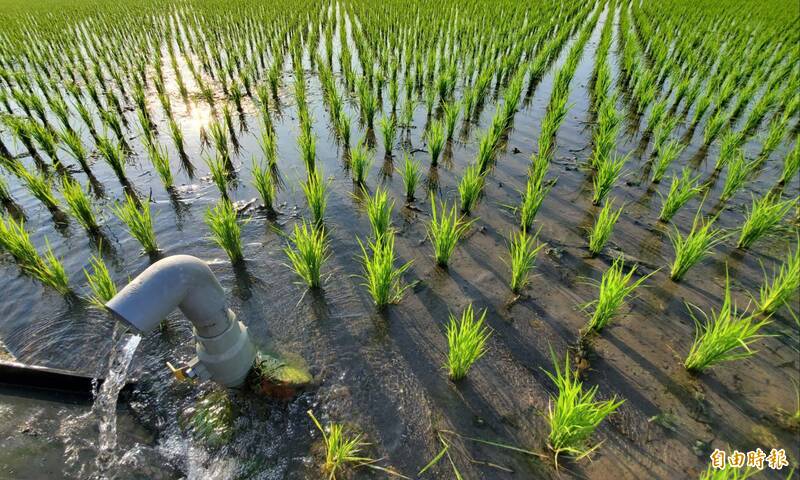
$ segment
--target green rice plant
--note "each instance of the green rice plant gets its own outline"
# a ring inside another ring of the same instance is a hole
[[[345,148],[349,147],[350,141],[351,124],[349,116],[342,110],[337,118],[336,124],[338,133]]]
[[[46,252],[44,256],[40,256],[24,227],[24,221],[0,216],[0,248],[7,251],[18,263],[22,271],[62,294],[66,294],[70,292],[68,275],[59,259],[55,257],[49,244],[46,239]]]
[[[763,236],[773,231],[783,218],[798,202],[799,198],[788,199],[782,202],[780,196],[767,193],[760,200],[752,199],[752,206],[745,216],[745,220],[742,225],[737,247],[743,249],[749,248],[754,242]]]
[[[64,99],[60,95],[50,101],[49,104],[51,110],[59,120],[64,130],[73,130],[69,120],[71,115],[68,105]]]
[[[92,293],[88,299],[91,304],[100,309],[104,309],[107,302],[117,294],[117,286],[112,278],[106,265],[101,257],[94,255],[90,259],[92,270],[91,272],[84,268],[84,273],[90,289]]]
[[[412,98],[406,98],[401,115],[401,122],[406,128],[410,127],[413,122],[413,116],[416,105],[416,100]]]
[[[726,273],[726,283],[723,304],[718,312],[712,309],[710,316],[694,305],[688,305],[690,315],[695,323],[695,339],[684,362],[685,369],[693,373],[699,373],[721,362],[730,361],[746,358],[756,353],[749,347],[752,343],[765,336],[758,333],[761,328],[769,323],[768,317],[760,320],[754,315],[749,314],[745,311],[740,313],[731,298],[729,280]],[[704,318],[704,323],[695,316],[693,309],[700,311]]]
[[[597,126],[593,133],[593,139],[594,147],[591,159],[591,167],[596,168],[600,163],[604,163],[612,154],[616,146],[616,140],[618,136],[621,119],[621,115],[616,111],[616,95],[612,95],[605,100],[600,106],[598,113]],[[550,141],[558,126],[543,125],[543,132],[547,126],[547,136],[541,136],[540,141]],[[540,151],[550,150],[550,145],[540,145]],[[557,121],[564,121],[562,118]]]
[[[80,165],[83,170],[88,173],[90,170],[88,163],[88,153],[79,135],[73,130],[65,130],[59,133],[60,138],[63,140],[62,148],[66,150]]]
[[[307,172],[313,172],[316,167],[316,138],[311,129],[310,123],[303,122],[301,126],[301,132],[297,139],[299,148],[301,153],[301,157],[306,167]]]
[[[424,102],[426,109],[426,116],[430,117],[433,111],[433,108],[436,102],[436,92],[432,85],[428,85],[424,90]]]
[[[5,204],[12,202],[12,198],[9,189],[8,184],[5,179],[1,174],[0,177],[0,203]]]
[[[104,136],[102,136],[97,139],[97,148],[103,158],[110,166],[119,180],[124,186],[129,184],[125,171],[125,154],[121,145]]]
[[[16,220],[12,217],[0,216],[0,247],[12,256],[26,273],[30,273],[41,261],[38,253],[29,236],[22,219]]]
[[[389,84],[389,95],[391,110],[392,112],[396,112],[396,109],[399,97],[399,88],[396,77],[392,77]]]
[[[765,273],[765,279],[763,285],[760,287],[759,296],[756,302],[758,312],[769,315],[773,313],[784,304],[789,305],[792,295],[796,293],[800,288],[800,237],[795,246],[794,254],[789,253],[786,260],[773,274],[771,282]]]
[[[183,133],[178,123],[171,117],[167,119],[170,129],[170,134],[173,140],[173,142],[180,155],[185,158],[186,156],[185,146]]]
[[[680,177],[673,175],[668,194],[664,197],[659,193],[662,200],[662,207],[659,216],[659,220],[663,222],[669,222],[676,213],[681,208],[690,200],[703,191],[703,187],[699,183],[700,175],[692,176],[691,172],[688,168],[684,168],[681,173]]]
[[[522,230],[512,235],[508,244],[509,252],[509,265],[511,270],[510,287],[513,293],[518,294],[526,288],[530,281],[530,272],[534,265],[537,256],[539,252],[546,244],[537,242],[538,238],[538,232],[532,235],[526,230]]]
[[[44,255],[38,263],[34,267],[31,274],[43,284],[52,288],[64,295],[70,294],[69,278],[63,265],[60,260],[54,254],[50,245],[46,239],[46,251]]]
[[[706,220],[702,219],[701,206],[698,210],[694,218],[691,230],[684,238],[676,227],[669,235],[675,254],[670,273],[671,280],[679,281],[691,267],[708,255],[713,247],[722,242],[728,235],[721,229],[713,228],[716,217]]]
[[[34,121],[29,122],[30,126],[29,131],[30,136],[37,142],[42,150],[44,150],[56,166],[60,164],[57,154],[58,144],[59,140],[49,128]]]
[[[769,123],[769,128],[762,143],[762,149],[759,155],[763,160],[770,155],[779,145],[785,136],[788,129],[788,119],[784,118],[776,117]]]
[[[143,142],[146,147],[148,147],[155,141],[154,134],[156,128],[150,116],[146,114],[141,110],[137,110],[137,118],[139,122],[141,133],[142,131]]]
[[[567,95],[563,94],[551,96],[551,102],[548,106],[548,108],[542,121],[541,129],[538,141],[538,155],[543,158],[550,160],[554,154],[555,150],[555,137],[570,108],[567,104]],[[607,132],[615,132],[615,128],[609,128]]]
[[[150,143],[147,148],[150,161],[160,178],[163,184],[166,189],[170,189],[174,186],[174,181],[166,148],[160,145],[154,143]]]
[[[38,162],[42,162],[38,152],[32,142],[32,136],[31,132],[34,127],[32,125],[33,121],[15,116],[11,115],[3,115],[0,119],[7,128],[10,134],[17,140],[24,145],[29,154]]]
[[[52,190],[51,184],[47,178],[37,172],[32,172],[21,166],[15,169],[15,173],[25,185],[32,195],[42,202],[50,211],[55,211],[59,209],[59,204]]]
[[[309,288],[315,289],[321,287],[321,270],[323,265],[329,257],[328,251],[329,245],[324,227],[314,224],[307,224],[304,220],[301,225],[295,224],[290,240],[290,245],[283,249],[291,263],[291,267]]]
[[[438,160],[441,152],[442,152],[445,141],[444,127],[441,122],[435,121],[429,126],[425,136],[427,144],[428,150],[431,156],[431,165],[435,166],[438,165]]]
[[[544,371],[555,385],[558,391],[557,395],[550,397],[547,415],[550,432],[548,438],[548,446],[554,453],[556,465],[560,454],[570,454],[577,460],[588,456],[601,445],[589,446],[589,440],[601,422],[623,404],[625,400],[617,400],[616,396],[606,401],[596,400],[598,385],[584,391],[578,372],[572,372],[568,355],[566,355],[563,371],[551,349],[551,354],[555,372]]]
[[[89,195],[77,181],[65,176],[62,181],[62,187],[61,191],[68,208],[69,213],[74,217],[83,228],[90,232],[95,233],[99,232],[99,227]]]
[[[264,208],[270,213],[274,213],[274,204],[276,196],[276,184],[272,169],[270,167],[264,168],[261,163],[254,158],[251,159],[251,173],[253,186],[259,194],[262,200]]]
[[[379,125],[384,144],[384,148],[387,154],[390,155],[393,148],[396,135],[396,124],[393,118],[388,116],[383,116],[379,122]]]
[[[227,130],[229,138],[230,138],[232,143],[236,146],[238,141],[236,136],[236,132],[233,123],[232,112],[228,104],[224,103],[222,111],[223,115],[223,123]]]
[[[114,133],[120,145],[121,145],[127,148],[124,135],[121,118],[118,113],[113,110],[100,110],[100,116],[103,123],[106,126]]]
[[[653,134],[653,151],[657,156],[665,146],[670,135],[675,129],[680,119],[676,116],[670,115],[660,122]]]
[[[365,84],[367,82],[361,82],[362,86],[358,89],[359,93],[359,103],[361,110],[362,117],[368,128],[373,128],[374,117],[379,107],[378,100],[371,87]]]
[[[672,140],[658,151],[654,169],[651,178],[653,183],[659,183],[669,166],[678,158],[685,148],[685,145],[676,140]]]
[[[222,199],[228,199],[227,187],[228,177],[228,169],[224,160],[221,156],[217,155],[213,156],[204,156],[204,160],[208,167],[211,180],[216,186],[220,192]]]
[[[237,212],[230,200],[222,199],[218,203],[213,209],[207,208],[205,215],[205,221],[211,230],[212,240],[221,248],[225,251],[233,264],[241,264],[244,260],[240,229],[237,217]]]
[[[719,155],[717,158],[715,165],[715,170],[721,170],[726,165],[740,152],[742,144],[744,140],[744,135],[741,131],[730,129],[723,136],[720,143]]]
[[[624,209],[624,205],[617,210],[613,209],[614,199],[606,201],[603,207],[597,217],[594,225],[589,235],[589,250],[592,257],[597,256],[602,250],[604,246],[610,237],[616,223]]]
[[[486,343],[491,335],[489,328],[484,324],[487,312],[485,308],[476,321],[472,304],[469,304],[458,320],[451,312],[447,327],[448,353],[446,366],[449,378],[453,381],[464,379],[472,365],[486,353]]]
[[[350,165],[352,172],[353,181],[359,185],[364,185],[373,161],[370,150],[361,142],[353,148],[350,153]]]
[[[229,144],[228,143],[228,135],[223,125],[215,119],[212,119],[207,127],[210,134],[218,157],[227,165],[231,164]]]
[[[780,184],[785,184],[791,181],[792,178],[797,175],[798,171],[800,171],[800,136],[799,134],[795,141],[794,146],[790,152],[784,157],[784,161],[781,176],[779,180]]]
[[[428,234],[433,246],[436,264],[442,267],[446,267],[458,241],[469,228],[476,219],[469,221],[465,221],[464,217],[459,217],[454,204],[448,212],[446,203],[441,203],[438,212],[436,206],[434,198],[431,196],[431,220],[428,230]]]
[[[593,200],[593,205],[599,205],[612,188],[621,175],[624,166],[627,159],[627,155],[622,157],[618,156],[606,160],[597,164],[597,170],[593,180],[593,185],[594,189]]]
[[[400,173],[405,188],[406,196],[406,201],[409,202],[413,201],[415,197],[415,192],[420,180],[421,176],[420,170],[421,166],[419,161],[415,161],[411,159],[407,152],[404,152],[404,156],[403,167]]]
[[[751,174],[757,167],[756,162],[747,162],[742,151],[739,152],[728,164],[728,171],[720,198],[720,201],[724,202],[731,198],[748,180]]]
[[[719,108],[707,121],[703,136],[703,145],[710,145],[722,130],[727,123],[729,119],[727,112]]]
[[[368,444],[362,440],[362,435],[358,434],[351,436],[345,430],[343,425],[333,423],[329,424],[326,431],[309,409],[308,414],[317,428],[322,433],[325,450],[325,462],[323,466],[323,470],[327,476],[328,480],[335,480],[337,472],[345,469],[347,465],[375,467],[372,463],[377,460],[361,455],[362,451]]]
[[[542,176],[536,175],[529,175],[525,189],[522,193],[522,200],[518,208],[520,215],[520,225],[522,230],[528,230],[532,225],[535,217],[544,199],[552,186],[545,186]]]
[[[474,208],[482,192],[484,185],[484,176],[481,171],[480,165],[476,163],[471,163],[465,170],[462,178],[458,186],[460,198],[461,212],[468,215]]]
[[[373,237],[378,238],[387,233],[391,228],[391,216],[394,205],[394,201],[389,202],[387,191],[379,186],[373,195],[369,196],[366,191],[367,198],[366,207],[370,224],[372,228]]]
[[[323,222],[325,210],[327,205],[327,186],[323,179],[320,169],[316,169],[313,173],[309,173],[306,181],[300,184],[306,198],[313,220],[316,225],[321,226]]]
[[[495,156],[496,151],[496,147],[500,139],[500,131],[490,128],[480,138],[476,160],[476,162],[480,167],[481,173],[485,173],[488,171]]]
[[[270,169],[276,171],[278,167],[278,157],[277,136],[271,128],[264,126],[261,130],[261,135],[259,141],[259,145]]]
[[[593,307],[593,311],[587,327],[591,331],[599,332],[611,322],[626,303],[626,298],[632,294],[635,290],[655,272],[646,275],[631,283],[638,266],[632,267],[626,274],[624,270],[624,261],[621,254],[604,273],[599,284],[598,299],[589,303],[586,307]]]
[[[454,133],[456,124],[460,113],[461,105],[459,102],[452,101],[454,102],[448,102],[443,105],[445,128],[445,133],[446,140],[452,140]]]
[[[126,193],[125,196],[125,202],[121,204],[117,203],[112,208],[117,217],[126,225],[129,232],[142,246],[145,252],[152,255],[158,253],[158,248],[155,234],[153,228],[151,213],[149,205],[142,205],[133,197]]]
[[[402,276],[411,265],[412,260],[397,268],[395,267],[394,238],[394,233],[390,230],[373,240],[369,240],[366,248],[359,238],[358,241],[362,254],[359,258],[362,264],[364,272],[362,277],[365,286],[372,297],[377,309],[381,310],[389,304],[398,303],[402,298],[404,293],[409,286],[402,281]]]

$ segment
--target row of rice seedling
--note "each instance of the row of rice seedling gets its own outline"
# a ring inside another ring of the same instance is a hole
[[[792,97],[785,91],[779,94],[776,87],[787,70],[783,64],[776,69],[776,60],[789,52],[782,46],[778,52],[768,52],[760,48],[773,32],[766,29],[759,32],[759,40],[752,42],[737,41],[736,35],[742,35],[742,31],[736,29],[725,31],[716,26],[714,33],[693,31],[684,39],[676,31],[685,32],[684,24],[676,26],[675,30],[653,28],[652,8],[635,6],[633,16],[636,25],[649,40],[647,48],[660,65],[660,78],[671,77],[672,83],[666,95],[675,92],[674,105],[686,98],[685,112],[697,101],[691,121],[692,126],[697,125],[706,112],[710,112],[703,134],[705,144],[709,144],[721,133],[729,129],[756,93],[763,82],[767,84],[764,95],[758,100],[747,118],[742,132],[748,137],[754,133],[754,128],[764,117],[777,97]],[[696,56],[691,54],[692,45],[708,45],[710,39],[727,37],[727,41],[721,42],[713,47],[727,50],[716,65],[699,62]],[[670,65],[660,62],[668,57],[670,50],[678,60]],[[773,124],[771,139],[776,138],[780,121]],[[703,78],[708,78],[704,90],[701,84]],[[668,47],[673,41],[677,47],[672,49]],[[736,85],[745,86],[740,92]],[[694,73],[694,81],[689,79]]]
[[[520,216],[520,227],[524,230],[531,228],[536,215],[551,186],[547,184],[545,179],[555,147],[554,143],[556,134],[568,111],[567,103],[570,83],[574,74],[583,49],[601,13],[601,9],[597,8],[590,20],[584,25],[580,35],[569,52],[567,60],[555,76],[553,90],[550,97],[545,115],[542,120],[541,130],[538,140],[538,152],[532,156],[532,162],[525,188],[521,193],[521,201],[517,209]],[[481,155],[479,152],[479,159],[485,156],[490,158],[491,154]],[[488,147],[484,150],[492,151]]]
[[[593,82],[591,89],[593,105],[594,111],[599,111],[601,106],[606,100],[610,90],[612,81],[610,67],[608,61],[608,55],[611,49],[613,31],[614,19],[617,10],[616,1],[612,0],[606,7],[606,18],[604,22],[599,41],[595,54],[595,63],[591,78]]]

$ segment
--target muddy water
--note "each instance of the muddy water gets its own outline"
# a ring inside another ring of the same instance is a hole
[[[598,210],[591,205],[591,176],[583,167],[592,150],[588,87],[604,13],[585,50],[570,91],[572,107],[557,136],[558,150],[548,177],[557,180],[536,218],[546,244],[537,261],[534,280],[525,295],[515,300],[507,287],[508,270],[503,261],[507,236],[517,225],[509,205],[517,205],[551,89],[553,71],[546,75],[515,118],[514,127],[486,184],[485,194],[472,216],[477,220],[445,271],[434,266],[425,232],[431,207],[423,199],[406,209],[400,175],[390,173],[403,143],[409,149],[424,148],[425,107],[416,108],[413,128],[403,131],[391,157],[379,143],[367,183],[371,191],[383,184],[396,200],[394,222],[399,260],[414,262],[405,279],[416,284],[400,304],[378,315],[361,283],[356,237],[367,238],[370,225],[345,167],[344,153],[335,143],[316,77],[308,73],[308,98],[314,118],[319,164],[330,180],[327,216],[332,252],[323,293],[304,295],[281,250],[285,243],[275,229],[286,231],[307,212],[299,183],[305,172],[297,149],[298,119],[292,96],[292,73],[287,64],[275,123],[279,141],[279,168],[285,186],[279,191],[280,216],[271,221],[255,208],[244,211],[245,268],[235,270],[209,239],[202,213],[219,199],[217,190],[208,180],[199,131],[213,113],[199,100],[182,101],[172,81],[173,105],[184,132],[193,173],[179,162],[162,116],[158,121],[160,140],[169,147],[179,192],[171,196],[161,186],[143,153],[134,154],[127,172],[139,195],[152,200],[158,240],[164,255],[187,253],[206,260],[230,294],[231,306],[264,348],[302,356],[316,378],[316,386],[288,403],[273,403],[241,393],[233,396],[237,418],[232,442],[219,448],[208,448],[182,431],[178,418],[206,389],[176,383],[164,367],[166,361],[187,360],[192,354],[190,325],[177,313],[170,316],[166,328],[143,337],[131,373],[140,381],[129,410],[137,423],[152,432],[152,440],[131,434],[135,426],[121,423],[117,478],[317,478],[318,435],[304,413],[311,407],[323,421],[344,422],[366,433],[372,455],[412,477],[440,448],[435,432],[447,430],[545,453],[547,433],[545,418],[552,386],[542,370],[550,368],[550,347],[560,356],[573,346],[588,317],[579,307],[597,296],[592,284],[620,251],[645,274],[658,269],[623,315],[591,343],[584,372],[587,385],[598,385],[601,397],[620,396],[627,401],[598,432],[604,443],[591,462],[561,463],[562,474],[593,478],[692,478],[704,469],[711,449],[786,448],[794,462],[800,455],[797,436],[781,426],[780,411],[794,408],[800,337],[791,317],[782,309],[766,331],[776,336],[761,341],[758,355],[692,379],[681,367],[695,330],[686,302],[707,310],[720,306],[727,263],[737,302],[743,306],[762,281],[761,261],[769,272],[796,241],[791,233],[758,242],[750,251],[740,252],[729,239],[677,284],[668,279],[672,251],[664,225],[657,223],[660,199],[670,185],[638,182],[651,156],[641,119],[631,116],[618,145],[620,153],[632,152],[626,178],[610,194],[627,206],[603,255],[588,257],[585,233]],[[24,361],[98,374],[106,366],[113,324],[110,318],[75,301],[68,301],[22,276],[4,254],[0,290],[14,293],[14,300],[0,303],[0,335],[11,352]],[[468,304],[487,309],[492,335],[487,354],[458,386],[448,381],[442,367],[446,351],[445,325],[449,312],[459,312]],[[556,476],[550,460],[451,438],[455,460],[465,478],[547,478]],[[19,185],[12,183],[12,194],[23,211],[35,243],[42,246],[46,236],[78,286],[94,246],[76,223],[57,228],[48,212]],[[104,192],[96,201],[103,212],[107,251],[103,254],[120,285],[151,263],[107,207],[124,194],[113,173],[99,160],[91,167]],[[475,123],[460,122],[458,140],[449,147],[439,168],[427,171],[428,154],[415,151],[442,199],[457,201],[456,185],[468,162],[474,160],[480,131],[488,126],[496,106],[490,100]],[[240,122],[238,170],[231,197],[246,202],[256,197],[247,168],[252,156],[259,156],[256,107],[248,101]],[[739,192],[720,215],[720,224],[731,229],[740,224],[751,193],[759,194],[774,186],[787,145],[782,145],[753,182]],[[691,163],[704,177],[711,176],[717,148],[700,149],[702,126],[694,132],[679,132],[694,141],[669,172]],[[58,407],[46,403],[42,435],[58,437]],[[685,232],[699,203],[694,199],[673,220]],[[18,465],[12,474],[17,478],[37,478],[36,466]],[[432,478],[453,478],[443,461],[432,469]],[[4,408],[23,409],[15,400],[1,401]],[[717,199],[723,182],[717,181],[709,197]],[[750,142],[748,152],[758,154],[759,142]],[[354,100],[345,108],[357,119]],[[702,207],[706,213],[715,208],[711,200]],[[786,193],[798,195],[796,182]]]

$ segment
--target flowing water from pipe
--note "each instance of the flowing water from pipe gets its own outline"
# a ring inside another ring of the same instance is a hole
[[[116,420],[117,422],[116,408],[118,396],[126,381],[129,367],[141,339],[141,335],[131,335],[126,340],[116,343],[112,351],[107,374],[97,394],[92,410],[92,415],[99,421],[99,430],[97,464],[99,472],[105,472],[114,458],[114,451],[117,441]]]
[[[76,478],[109,478],[115,475],[108,474],[116,462],[115,448],[117,444],[117,402],[120,391],[126,383],[130,365],[141,339],[140,335],[127,335],[126,329],[120,325],[116,325],[112,335],[112,346],[105,371],[98,374],[98,378],[105,378],[97,390],[94,403],[89,411],[81,414],[67,416],[62,422],[58,435],[64,443],[65,451],[65,472],[68,476]]]

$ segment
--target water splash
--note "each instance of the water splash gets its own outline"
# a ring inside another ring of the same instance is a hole
[[[128,370],[141,339],[141,335],[132,335],[125,340],[115,344],[110,357],[108,371],[95,399],[91,414],[98,419],[99,429],[97,465],[99,471],[104,472],[114,459],[114,448],[117,442],[116,419],[117,421],[116,408],[118,396],[127,379]]]
[[[71,478],[83,478],[102,479],[114,477],[108,474],[117,462],[117,402],[119,394],[127,381],[128,371],[135,352],[141,340],[140,335],[128,335],[125,327],[116,324],[112,334],[112,345],[105,373],[98,374],[98,378],[104,378],[103,382],[96,391],[95,401],[90,410],[78,415],[69,415],[64,418],[59,428],[58,435],[64,444],[64,476]]]

